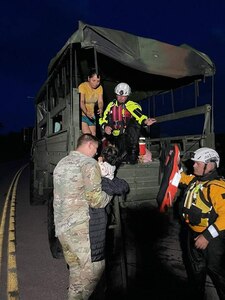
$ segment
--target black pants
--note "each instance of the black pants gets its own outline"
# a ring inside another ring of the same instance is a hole
[[[209,275],[217,291],[219,298],[225,300],[225,233],[221,237],[217,237],[211,240],[205,250],[196,249],[194,245],[194,238],[200,234],[196,233],[189,229],[186,232],[186,250],[185,263],[190,284],[193,293],[193,297],[200,300],[204,298],[206,277],[207,273]]]
[[[140,135],[141,127],[135,120],[131,119],[127,125],[125,131],[118,136],[114,137],[112,134],[109,139],[119,150],[119,155],[123,155],[126,151],[127,152],[127,156],[128,162],[130,159],[130,162],[135,162],[135,160],[137,160],[139,153],[139,143],[138,145]]]

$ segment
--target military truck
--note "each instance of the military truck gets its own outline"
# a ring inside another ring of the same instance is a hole
[[[117,199],[115,206],[116,217],[119,225],[120,207],[132,205],[136,206],[146,202],[156,204],[156,196],[158,192],[163,172],[161,158],[167,146],[175,143],[179,145],[182,155],[201,146],[207,146],[214,147],[213,108],[213,80],[215,72],[215,66],[207,55],[187,45],[176,46],[145,37],[136,36],[126,32],[101,27],[93,26],[80,22],[77,31],[70,37],[62,48],[51,60],[48,67],[48,77],[37,94],[35,102],[36,108],[36,120],[33,135],[30,169],[31,173],[30,188],[30,202],[34,205],[44,203],[48,203],[48,225],[50,246],[54,257],[58,257],[60,251],[54,233],[53,208],[53,171],[58,161],[76,147],[76,142],[81,133],[78,85],[87,79],[88,73],[91,68],[95,68],[101,75],[101,81],[104,91],[104,101],[105,105],[114,98],[114,88],[118,82],[127,82],[132,88],[131,100],[140,102],[146,115],[157,119],[157,123],[146,129],[142,133],[146,138],[147,147],[152,156],[152,161],[148,163],[139,163],[134,165],[122,164],[118,170],[117,176],[126,179],[130,186],[130,191],[126,199]],[[114,226],[115,237],[120,237],[120,226]],[[100,129],[97,134],[102,138]]]

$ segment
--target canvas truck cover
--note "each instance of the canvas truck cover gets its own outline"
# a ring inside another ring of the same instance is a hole
[[[62,54],[71,43],[80,43],[81,47],[86,49],[94,47],[97,52],[102,54],[131,68],[150,74],[168,77],[176,79],[193,76],[198,76],[202,77],[207,76],[212,76],[215,72],[215,67],[213,63],[207,55],[192,48],[187,45],[175,46],[149,38],[140,37],[126,32],[85,24],[80,21],[78,30],[71,36],[63,47],[50,62],[48,69],[49,75],[53,67]]]

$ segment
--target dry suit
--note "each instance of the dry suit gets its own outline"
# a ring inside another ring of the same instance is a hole
[[[121,156],[125,152],[127,152],[127,157],[129,162],[134,163],[136,162],[139,153],[138,142],[140,134],[141,126],[148,117],[142,113],[142,107],[137,103],[129,100],[124,103],[120,103],[116,100],[114,100],[108,104],[104,112],[103,117],[98,121],[103,130],[106,125],[112,127],[112,135],[106,138],[117,147]]]
[[[181,204],[181,212],[184,224],[188,225],[184,231],[185,237],[183,245],[186,253],[184,256],[184,260],[191,285],[195,297],[200,300],[204,298],[206,275],[208,274],[211,278],[214,284],[220,299],[225,299],[225,182],[221,177],[220,179],[216,170],[209,174],[199,177],[182,173],[180,183],[180,187],[186,187]],[[204,250],[196,248],[194,238],[198,236],[200,233],[209,241],[208,246]]]

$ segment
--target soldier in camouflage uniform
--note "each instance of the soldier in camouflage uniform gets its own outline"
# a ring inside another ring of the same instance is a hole
[[[77,150],[69,152],[69,155],[60,160],[55,169],[53,174],[54,182],[54,218],[56,234],[61,242],[65,259],[69,266],[70,274],[70,282],[68,296],[68,300],[81,300],[88,299],[94,290],[100,279],[103,273],[105,263],[104,258],[93,259],[91,251],[89,221],[90,217],[89,210],[92,209],[99,211],[107,205],[112,197],[106,194],[101,187],[101,177],[99,165],[94,158],[98,147],[98,139],[90,134],[84,134],[77,140]]]

